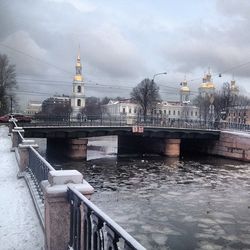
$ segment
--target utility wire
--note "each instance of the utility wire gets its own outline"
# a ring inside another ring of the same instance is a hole
[[[15,52],[26,56],[27,57],[28,57],[33,60],[37,61],[43,64],[54,67],[55,68],[68,74],[72,75],[72,72],[70,72],[60,67],[58,67],[58,66],[48,62],[35,57],[22,51],[18,50],[7,45],[2,43],[0,43],[0,46],[4,47]]]

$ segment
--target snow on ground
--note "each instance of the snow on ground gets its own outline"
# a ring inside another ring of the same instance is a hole
[[[23,250],[21,249],[29,250],[44,249],[44,237],[42,229],[32,201],[32,199],[24,179],[17,179],[17,174],[18,168],[14,152],[10,152],[11,144],[11,140],[8,134],[8,128],[5,126],[0,126],[0,249],[7,250]]]

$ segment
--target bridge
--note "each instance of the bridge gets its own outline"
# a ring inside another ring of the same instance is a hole
[[[218,140],[220,135],[220,130],[215,129],[207,124],[195,121],[184,121],[178,120],[174,123],[165,124],[161,124],[154,121],[145,123],[141,123],[134,125],[129,125],[116,119],[117,120],[103,120],[79,122],[60,121],[39,122],[27,124],[22,124],[24,131],[24,136],[27,138],[47,138],[47,148],[48,152],[57,150],[57,152],[62,152],[70,158],[79,159],[84,159],[87,155],[87,145],[89,137],[109,136],[113,135],[118,136],[118,154],[138,154],[148,153],[161,154],[170,157],[179,157],[181,150],[181,144],[188,140],[195,140],[199,139],[208,140]]]

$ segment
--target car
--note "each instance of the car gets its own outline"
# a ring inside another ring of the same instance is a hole
[[[31,122],[31,117],[23,115],[24,114],[7,114],[5,115],[0,117],[0,122],[2,123],[6,123],[8,122],[10,118],[14,118],[18,121],[16,122]]]
[[[10,117],[10,115],[5,115],[0,117],[0,121],[1,123],[5,123],[9,121]]]

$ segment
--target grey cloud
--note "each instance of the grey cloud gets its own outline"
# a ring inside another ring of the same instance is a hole
[[[46,48],[47,52],[46,60],[62,68],[68,69],[74,75],[74,62],[78,47],[81,43],[81,51],[84,62],[90,72],[107,77],[111,76],[123,78],[130,78],[135,77],[142,73],[145,69],[144,63],[139,54],[136,47],[130,42],[122,34],[115,24],[101,25],[103,17],[101,14],[95,13],[96,9],[94,5],[90,2],[76,0],[72,1],[66,0],[49,0],[34,2],[30,0],[25,2],[13,1],[12,7],[9,6],[8,12],[14,14],[17,7],[19,11],[12,30],[12,35],[24,30],[38,46],[38,48]],[[35,74],[37,74],[34,63],[29,70]],[[54,71],[50,68],[47,68],[44,73]],[[0,36],[2,41],[7,39],[5,35]],[[17,46],[19,49],[25,51],[26,47]],[[27,50],[39,56],[39,54],[32,50]],[[87,12],[88,16],[82,13]],[[10,33],[7,37],[11,37]]]
[[[248,0],[217,0],[216,2],[217,10],[222,14],[228,17],[234,18],[235,17],[250,19],[249,15],[250,3]]]
[[[172,63],[176,65],[176,69],[181,72],[190,72],[207,68],[208,66],[212,67],[214,71],[219,72],[228,71],[240,77],[249,77],[250,73],[249,66],[236,68],[234,67],[249,61],[250,50],[249,45],[250,35],[248,31],[250,24],[250,19],[235,19],[232,23],[230,17],[225,17],[229,19],[227,23],[225,20],[215,24],[211,24],[204,22],[193,24],[193,26],[179,28],[176,32],[181,35],[175,40],[175,44],[169,43],[163,49],[167,59]],[[238,1],[224,1],[225,7],[227,2],[234,3]],[[244,16],[244,9],[241,13],[239,8],[238,11],[238,15],[242,14]],[[231,4],[232,9],[235,4]]]

